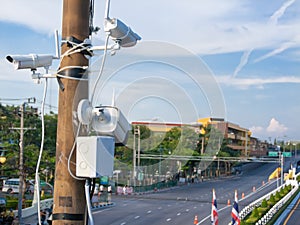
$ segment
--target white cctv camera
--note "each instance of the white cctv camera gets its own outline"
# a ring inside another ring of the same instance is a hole
[[[16,70],[21,69],[28,69],[35,70],[39,67],[49,68],[52,64],[52,61],[54,57],[51,55],[44,55],[30,54],[28,55],[7,55],[6,58],[10,63],[13,63],[14,67]]]
[[[103,136],[111,136],[115,138],[115,143],[118,144],[124,145],[127,143],[128,135],[131,129],[131,125],[130,124],[122,113],[117,107],[113,106],[106,106],[92,107],[87,99],[84,99],[79,102],[78,107],[78,118],[81,123],[85,125],[91,124],[92,129],[99,135]]]
[[[109,33],[112,39],[119,43],[121,47],[130,47],[136,45],[137,40],[141,40],[141,38],[138,34],[134,33],[131,29],[120,20],[115,18],[111,19],[109,18],[105,18],[104,25],[104,30]]]

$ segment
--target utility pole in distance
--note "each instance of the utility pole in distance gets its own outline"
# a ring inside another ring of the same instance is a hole
[[[19,156],[19,184],[18,203],[18,214],[19,222],[21,225],[23,220],[22,215],[22,210],[23,196],[25,188],[24,171],[24,135],[26,131],[36,129],[34,128],[24,128],[24,117],[26,106],[26,104],[25,102],[21,104],[20,109],[20,127],[18,128],[12,128],[10,129],[19,131],[20,136],[19,145],[20,149]],[[28,98],[28,102],[27,103],[35,103],[35,98]]]
[[[85,217],[86,205],[84,187],[84,181],[73,178],[68,171],[68,159],[74,144],[77,128],[75,125],[77,120],[76,115],[78,102],[82,99],[88,99],[88,80],[80,80],[83,76],[84,70],[77,67],[88,66],[88,59],[81,53],[75,53],[62,59],[59,70],[63,71],[59,74],[64,75],[59,78],[60,83],[58,117],[56,153],[56,166],[55,173],[54,196],[53,214],[52,216],[54,225],[65,225],[69,224],[76,225],[81,225],[85,223]],[[90,0],[63,0],[62,39],[71,41],[79,44],[89,37],[89,18]],[[75,161],[75,150],[70,163],[70,169],[75,175],[75,166],[71,163]],[[62,54],[72,47],[64,43],[62,47]]]

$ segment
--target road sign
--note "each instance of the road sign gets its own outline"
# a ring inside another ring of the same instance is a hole
[[[292,156],[291,152],[283,152],[283,157],[291,157]]]
[[[268,154],[268,156],[273,157],[274,157],[278,156],[278,152],[273,151],[269,151]]]

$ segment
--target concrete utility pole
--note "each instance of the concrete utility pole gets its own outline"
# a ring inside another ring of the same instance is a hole
[[[77,123],[76,113],[78,102],[82,99],[88,99],[88,81],[79,81],[83,76],[83,69],[74,68],[74,66],[88,66],[88,59],[81,53],[76,53],[63,58],[59,69],[63,69],[62,75],[65,76],[60,78],[59,102],[58,115],[57,139],[56,154],[56,163],[54,193],[53,220],[53,225],[65,225],[69,224],[76,225],[80,225],[85,223],[85,217],[86,205],[84,189],[85,181],[76,179],[71,176],[68,170],[68,158],[74,143],[77,127],[73,125]],[[63,4],[62,39],[71,41],[79,44],[89,37],[89,18],[90,0],[64,0]],[[75,161],[75,154],[73,154],[71,160],[70,165],[72,173],[75,174],[75,166],[71,163]],[[62,54],[72,47],[65,44],[62,47]]]

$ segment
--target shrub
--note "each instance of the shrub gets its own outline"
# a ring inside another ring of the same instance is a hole
[[[259,214],[258,209],[256,206],[252,212],[250,217],[257,217]]]
[[[259,219],[259,212],[257,207],[256,206],[247,220],[245,220],[246,224],[255,224]]]
[[[280,200],[281,198],[281,196],[279,192],[277,191],[275,195],[275,200],[276,202]]]
[[[273,206],[274,205],[276,201],[275,202],[275,198],[273,194],[272,193],[268,202],[268,205]]]
[[[268,207],[268,203],[267,203],[266,199],[264,199],[261,204],[261,207],[266,208]]]

